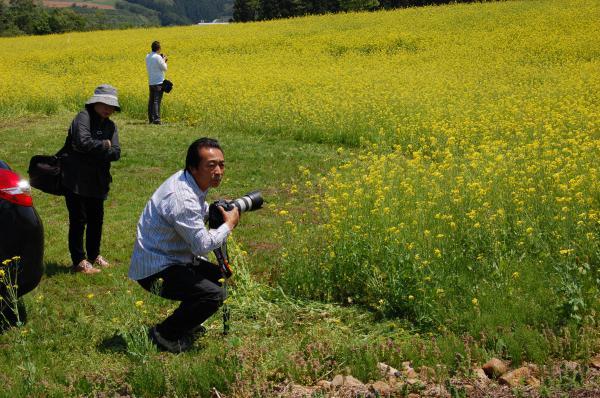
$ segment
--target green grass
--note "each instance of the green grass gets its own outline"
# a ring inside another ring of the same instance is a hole
[[[46,275],[37,289],[25,298],[30,322],[23,328],[10,330],[0,336],[0,396],[75,396],[102,393],[142,396],[209,396],[212,389],[238,396],[268,396],[278,386],[290,382],[312,384],[322,378],[331,378],[334,374],[348,372],[365,381],[378,378],[376,364],[380,361],[398,365],[409,359],[416,365],[436,366],[441,379],[457,371],[468,371],[471,362],[481,363],[493,355],[522,359],[547,360],[549,354],[575,358],[589,355],[595,347],[596,332],[590,329],[575,339],[549,333],[548,347],[536,347],[540,334],[511,330],[484,331],[474,339],[448,333],[421,336],[412,328],[409,320],[377,320],[375,314],[361,309],[293,298],[269,282],[281,263],[278,209],[288,201],[286,186],[300,179],[299,166],[325,171],[345,157],[329,146],[238,133],[234,131],[210,131],[182,125],[149,126],[139,121],[117,116],[123,156],[113,167],[114,183],[106,205],[103,253],[117,266],[94,277],[71,274],[66,240],[67,214],[62,199],[34,191],[35,205],[45,224],[46,238]],[[221,334],[220,311],[208,321],[208,335],[201,339],[193,351],[178,356],[156,352],[145,337],[146,327],[164,318],[174,304],[148,294],[126,276],[138,216],[149,196],[162,181],[181,166],[187,145],[201,134],[216,137],[223,143],[227,161],[226,179],[219,189],[211,193],[211,198],[236,196],[253,189],[262,189],[267,203],[265,209],[244,215],[234,235],[236,273],[232,281],[232,333],[225,338]],[[14,119],[0,129],[4,145],[0,151],[0,159],[6,160],[17,172],[24,173],[29,159],[33,154],[54,152],[61,146],[72,114],[60,114],[56,116]],[[307,190],[303,204],[295,209],[297,217],[310,210],[311,201]],[[523,346],[534,353],[523,355]]]
[[[279,264],[279,243],[274,237],[278,224],[273,212],[287,197],[281,185],[296,179],[298,165],[327,168],[340,159],[332,147],[276,139],[268,136],[241,135],[232,131],[206,131],[182,125],[153,126],[118,116],[123,157],[113,167],[114,182],[107,202],[102,252],[117,266],[94,277],[70,274],[66,237],[68,216],[62,199],[34,191],[35,206],[44,222],[46,241],[46,275],[37,289],[26,297],[30,321],[24,328],[11,330],[0,336],[0,379],[3,389],[0,396],[38,396],[88,395],[98,392],[132,392],[138,396],[193,396],[207,393],[214,386],[220,391],[236,390],[243,395],[257,389],[267,389],[293,375],[302,380],[314,379],[344,368],[361,358],[346,359],[348,347],[337,341],[360,341],[388,324],[372,326],[370,315],[357,310],[294,300],[277,290],[267,286],[270,270]],[[148,345],[142,328],[162,319],[174,304],[150,295],[126,277],[138,217],[149,197],[163,180],[182,166],[187,147],[192,140],[203,135],[217,137],[223,144],[227,161],[226,179],[220,189],[211,193],[211,198],[238,196],[253,189],[262,189],[267,203],[264,209],[244,216],[233,238],[248,254],[238,256],[239,269],[234,277],[232,334],[226,338],[221,336],[220,311],[210,322],[208,336],[202,340],[196,351],[178,356],[159,354]],[[56,116],[13,119],[0,129],[0,134],[5,144],[0,151],[0,158],[8,162],[17,172],[24,174],[30,157],[38,153],[53,153],[62,145],[72,114],[61,114]],[[310,344],[321,344],[327,352],[313,354],[328,358],[320,370],[311,370],[288,359],[290,355],[302,357]],[[141,308],[134,304],[139,300],[145,301]]]

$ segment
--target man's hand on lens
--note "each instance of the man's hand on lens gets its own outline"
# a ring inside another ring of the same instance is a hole
[[[223,207],[219,206],[218,207],[222,214],[225,225],[226,223],[232,231],[237,225],[239,221],[240,216],[239,209],[236,207],[229,211],[225,211]]]

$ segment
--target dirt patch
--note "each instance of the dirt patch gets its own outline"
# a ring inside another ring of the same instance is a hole
[[[316,385],[304,386],[285,382],[277,388],[275,396],[282,398],[293,398],[317,396],[329,398],[346,398],[363,397],[367,398],[390,397],[401,397],[416,398],[425,397],[448,398],[460,397],[469,398],[510,398],[519,397],[528,398],[557,397],[593,398],[600,397],[600,369],[589,368],[583,364],[561,361],[550,365],[539,374],[543,384],[534,387],[525,383],[513,387],[499,384],[496,379],[492,380],[483,375],[479,377],[456,376],[446,380],[440,380],[435,377],[435,371],[429,367],[425,373],[422,368],[420,373],[415,372],[407,362],[402,364],[402,369],[398,370],[385,365],[381,369],[386,373],[380,381],[364,383],[350,376],[337,375],[331,380],[321,380]]]

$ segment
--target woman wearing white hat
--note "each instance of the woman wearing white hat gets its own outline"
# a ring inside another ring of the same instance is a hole
[[[109,85],[101,85],[96,88],[92,97],[86,102],[85,107],[72,121],[64,147],[61,151],[62,165],[62,183],[65,189],[66,204],[69,214],[69,231],[68,235],[69,249],[73,263],[73,271],[88,274],[100,272],[99,267],[107,267],[110,263],[100,255],[100,249],[104,211],[104,202],[107,197],[112,179],[110,172],[110,162],[120,160],[120,150],[117,127],[109,118],[116,111],[120,111],[116,89]],[[84,249],[84,231],[86,240]]]

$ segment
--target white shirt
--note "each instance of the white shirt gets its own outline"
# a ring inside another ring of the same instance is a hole
[[[157,189],[145,206],[137,225],[137,236],[130,264],[129,277],[134,280],[139,280],[159,272],[172,265],[192,263],[193,258],[197,256],[204,256],[211,251],[223,245],[231,231],[225,223],[216,229],[208,230],[204,223],[208,215],[209,204],[205,202],[207,192],[200,189],[189,172],[181,170],[170,177]]]
[[[148,74],[149,85],[155,85],[162,84],[165,78],[165,73],[167,70],[167,64],[159,53],[151,52],[146,57],[146,66]]]

